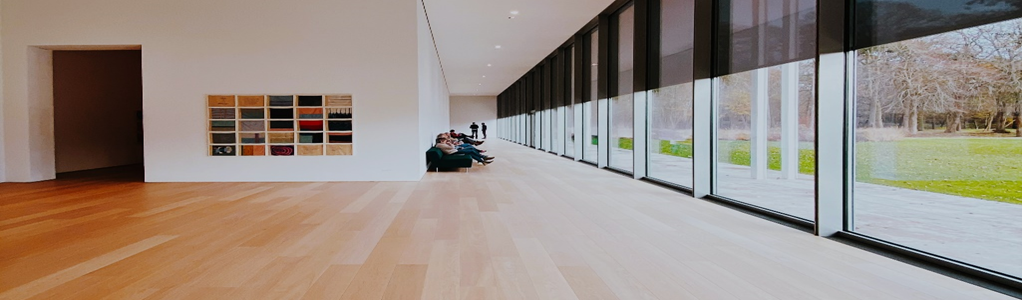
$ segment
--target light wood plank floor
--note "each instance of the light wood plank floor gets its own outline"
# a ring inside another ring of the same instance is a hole
[[[0,299],[665,299],[1010,299],[1000,294],[613,173],[493,139],[485,144],[498,162],[463,172],[427,173],[422,182],[263,183],[137,183],[109,174],[29,184],[0,184]]]

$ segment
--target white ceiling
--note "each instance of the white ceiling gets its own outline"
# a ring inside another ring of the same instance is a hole
[[[497,95],[553,51],[613,2],[613,0],[423,0],[429,19],[451,95]],[[510,20],[512,10],[520,13]],[[502,49],[496,49],[495,45],[500,45]]]

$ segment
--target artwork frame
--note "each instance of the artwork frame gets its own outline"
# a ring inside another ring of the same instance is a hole
[[[354,156],[355,130],[353,96],[349,94],[273,94],[259,95],[241,94],[233,95],[220,94],[206,96],[208,155],[220,157],[227,156],[262,156],[266,157],[323,156]]]

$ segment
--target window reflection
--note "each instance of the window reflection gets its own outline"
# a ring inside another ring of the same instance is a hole
[[[720,12],[732,22],[726,39],[720,44],[730,49],[725,61],[717,61],[731,73],[716,79],[720,90],[718,96],[716,194],[809,220],[814,219],[815,189],[814,100],[813,96],[815,43],[815,1],[753,0],[732,0],[722,4],[729,9]]]

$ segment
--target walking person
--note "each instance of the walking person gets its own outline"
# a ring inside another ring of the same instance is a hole
[[[471,122],[473,123],[470,126],[471,133],[471,137],[474,139],[476,139],[478,138],[478,134],[479,124],[478,126],[475,122]]]
[[[485,123],[481,123],[481,127],[483,138],[484,139],[486,139],[487,133],[486,135],[487,125]]]

